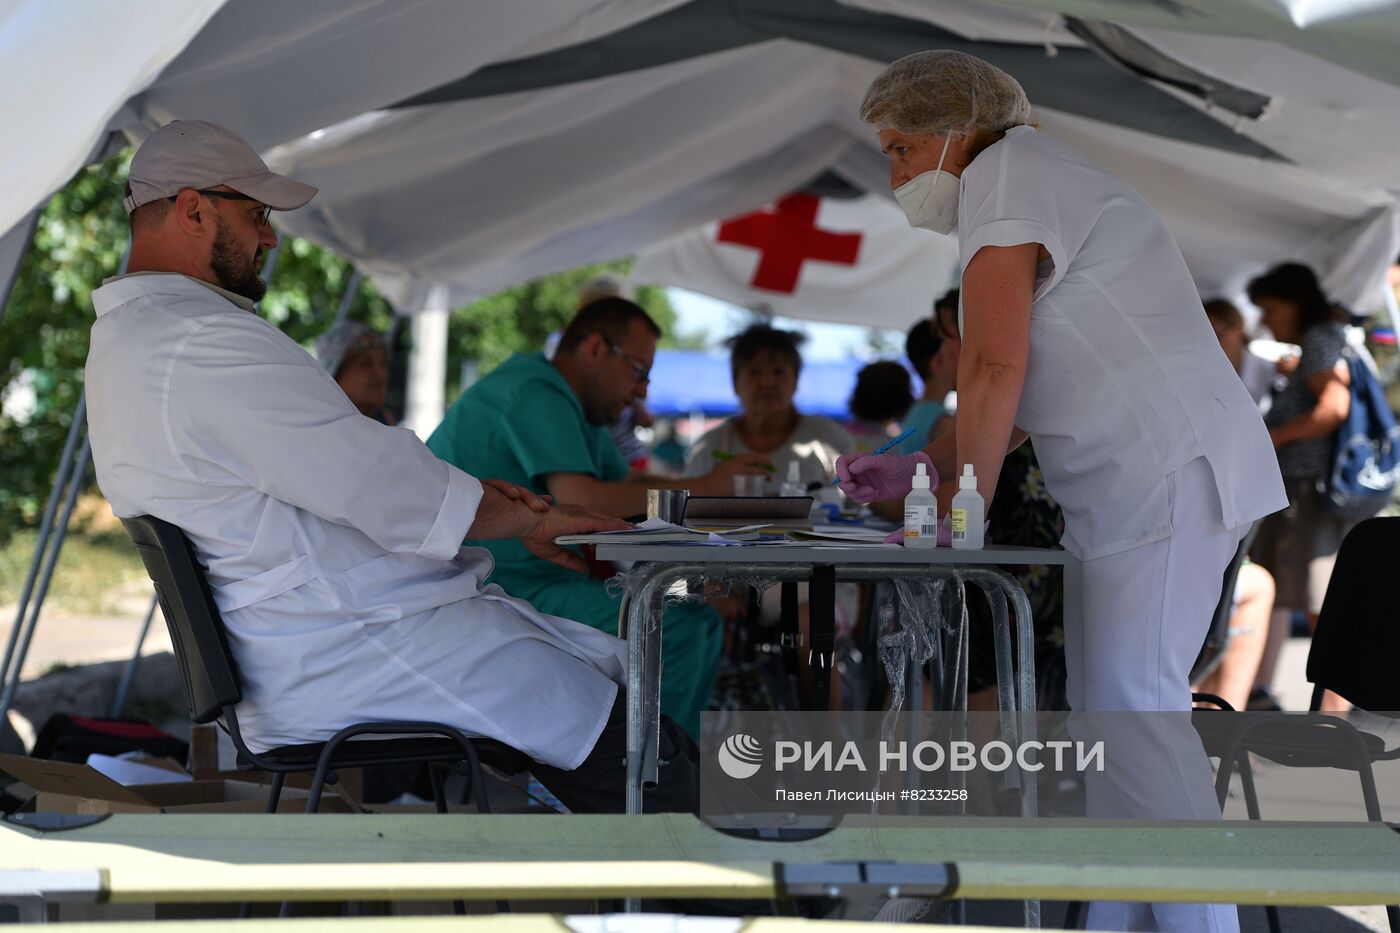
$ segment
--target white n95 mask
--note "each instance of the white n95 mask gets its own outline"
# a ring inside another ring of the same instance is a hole
[[[960,182],[958,178],[941,170],[951,139],[951,134],[945,138],[945,143],[937,167],[932,171],[922,173],[892,191],[912,226],[943,234],[950,234],[957,225]]]

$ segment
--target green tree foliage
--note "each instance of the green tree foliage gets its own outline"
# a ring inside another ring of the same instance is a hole
[[[36,525],[47,498],[81,387],[92,317],[90,293],[104,279],[116,273],[129,236],[121,201],[130,151],[81,171],[46,207],[0,324],[0,398],[11,402],[0,416],[0,544],[18,528]],[[564,324],[576,305],[578,288],[588,279],[603,274],[624,275],[630,261],[615,261],[542,278],[473,302],[451,318],[448,399],[454,398],[464,363],[470,359],[483,374],[516,351],[540,349],[547,335]],[[284,242],[261,311],[290,337],[308,347],[330,322],[354,273],[351,263],[305,240],[290,238]],[[675,316],[662,290],[642,289],[638,299],[664,328],[663,346],[703,346],[704,335],[675,335]],[[351,305],[349,316],[385,331],[393,320],[390,305],[366,282]],[[31,411],[17,401],[31,389],[36,400]]]
[[[45,501],[81,389],[92,314],[89,294],[103,279],[116,273],[126,242],[126,220],[120,202],[129,156],[118,156],[83,171],[48,205],[36,228],[33,245],[23,263],[0,327],[0,399],[17,383],[33,389],[36,403],[31,416],[19,419],[0,413],[0,543],[22,524],[35,523]]]

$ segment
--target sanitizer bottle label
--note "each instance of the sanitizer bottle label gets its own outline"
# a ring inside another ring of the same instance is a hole
[[[920,506],[912,506],[905,509],[904,520],[904,535],[905,539],[923,537],[936,538],[937,530],[936,509]]]
[[[955,509],[950,509],[950,523],[952,534],[955,539],[964,538],[967,533],[967,513],[966,509]]]

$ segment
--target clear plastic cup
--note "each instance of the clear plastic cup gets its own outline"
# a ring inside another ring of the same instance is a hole
[[[766,477],[762,475],[736,475],[732,477],[735,497],[763,497],[766,493]]]

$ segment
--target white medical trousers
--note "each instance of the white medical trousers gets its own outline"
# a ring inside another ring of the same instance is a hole
[[[1070,707],[1075,713],[1176,711],[1182,715],[1101,717],[1120,725],[1110,726],[1106,770],[1086,775],[1088,817],[1104,819],[1212,820],[1220,818],[1210,765],[1189,718],[1191,703],[1189,672],[1201,648],[1222,590],[1223,575],[1245,529],[1224,529],[1213,475],[1205,459],[1198,458],[1168,476],[1173,533],[1170,537],[1100,558],[1073,563],[1067,568],[1065,626],[1067,685]],[[1088,929],[1187,931],[1194,933],[1238,933],[1238,915],[1235,905],[1103,902],[1090,906]]]

